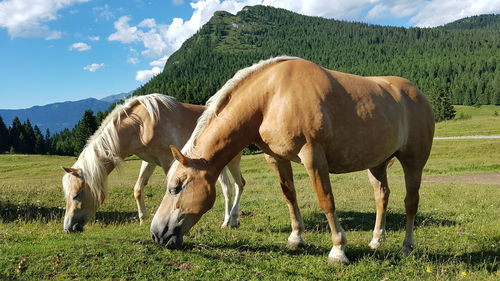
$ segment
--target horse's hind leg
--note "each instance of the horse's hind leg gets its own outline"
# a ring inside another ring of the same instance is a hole
[[[235,182],[235,195],[234,202],[231,209],[230,214],[230,218],[229,223],[231,227],[238,227],[240,224],[238,217],[239,215],[239,205],[241,197],[244,187],[246,183],[241,173],[240,166],[240,162],[242,153],[241,152],[229,162],[227,166]]]
[[[138,209],[138,213],[141,225],[143,224],[145,219],[147,219],[148,215],[147,210],[145,206],[144,199],[144,187],[147,185],[148,181],[152,174],[156,166],[157,165],[144,161],[143,161],[141,166],[139,175],[136,183],[134,187],[134,197],[135,197]]]
[[[289,209],[290,214],[292,231],[288,239],[287,246],[293,249],[305,245],[305,243],[302,238],[301,235],[304,230],[304,226],[299,207],[297,201],[296,197],[296,193],[293,181],[293,173],[290,161],[285,161],[276,159],[266,154],[265,156],[266,160],[270,165],[278,176],[281,187],[286,200],[287,205]]]
[[[384,237],[385,233],[386,213],[389,197],[390,192],[387,179],[387,172],[388,160],[382,164],[374,168],[369,169],[368,172],[369,180],[372,185],[374,192],[374,196],[377,210],[376,215],[376,219],[374,228],[373,233],[373,238],[369,244],[369,248],[376,249],[380,246],[381,241]]]
[[[408,160],[402,157],[398,157],[402,165],[404,172],[406,188],[406,196],[404,200],[406,213],[406,231],[405,238],[403,242],[402,250],[405,255],[409,255],[414,247],[414,224],[419,202],[419,189],[420,189],[423,166],[422,164],[416,164],[419,162],[411,160]]]

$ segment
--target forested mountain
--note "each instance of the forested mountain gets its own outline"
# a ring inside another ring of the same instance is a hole
[[[174,96],[183,101],[193,103],[204,103],[212,95],[238,70],[261,60],[283,54],[296,56],[311,60],[326,68],[362,75],[395,75],[408,78],[425,92],[429,92],[437,80],[444,86],[444,90],[453,104],[500,104],[500,15],[487,15],[467,18],[437,28],[407,28],[382,26],[305,16],[282,9],[262,6],[251,6],[234,15],[224,12],[217,12],[196,34],[186,41],[178,51],[170,56],[162,72],[134,92],[135,96],[157,92]]]

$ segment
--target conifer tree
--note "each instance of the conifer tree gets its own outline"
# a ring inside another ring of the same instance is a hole
[[[0,153],[2,153],[8,151],[10,147],[10,141],[8,128],[6,126],[1,116],[0,117]]]
[[[430,89],[428,93],[429,99],[434,112],[434,118],[436,122],[447,120],[452,120],[455,116],[456,112],[451,103],[449,96],[446,92],[444,84],[441,80],[435,79],[432,84]]]
[[[22,142],[20,139],[20,152],[28,154],[33,154],[35,151],[35,137],[34,130],[28,118],[23,124],[22,133],[23,138]]]
[[[86,143],[88,139],[97,129],[97,122],[92,110],[86,110],[83,115],[82,119],[79,122],[75,128],[73,133],[75,138],[75,154],[79,154],[82,150]]]
[[[34,153],[37,154],[45,154],[45,141],[43,136],[38,126],[36,124],[33,131],[35,139],[34,146]]]
[[[13,120],[12,126],[9,129],[9,136],[11,148],[9,150],[12,152],[19,152],[20,146],[19,148],[20,138],[21,132],[23,131],[23,127],[18,117],[16,116]]]

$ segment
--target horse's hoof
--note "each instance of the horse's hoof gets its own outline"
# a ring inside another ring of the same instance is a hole
[[[375,250],[379,248],[381,244],[381,243],[380,239],[373,239],[369,244],[368,246],[372,249]]]
[[[306,246],[306,242],[305,244],[304,240],[300,239],[300,241],[289,241],[286,243],[286,247],[291,250],[296,250],[301,248],[305,248]]]
[[[328,264],[332,265],[339,264],[345,265],[349,264],[349,260],[346,256],[343,250],[338,246],[334,246],[330,252],[328,256]]]
[[[239,228],[240,226],[240,221],[237,219],[231,219],[230,222],[230,226],[233,228]]]
[[[301,248],[303,248],[307,245],[301,237],[289,237],[287,243],[286,247],[289,249],[293,250]]]
[[[401,251],[401,256],[404,258],[408,257],[412,252],[414,247],[410,244],[404,243]]]
[[[328,264],[333,265],[348,265],[350,262],[348,258],[345,255],[341,257],[328,257]]]

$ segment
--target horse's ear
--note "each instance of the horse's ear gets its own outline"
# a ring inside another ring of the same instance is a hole
[[[190,159],[182,154],[182,153],[176,146],[172,145],[170,145],[170,148],[172,153],[175,160],[179,161],[182,165],[186,167],[187,166]]]
[[[60,167],[67,173],[68,173],[72,174],[76,176],[81,176],[81,169],[77,168],[72,168]]]

